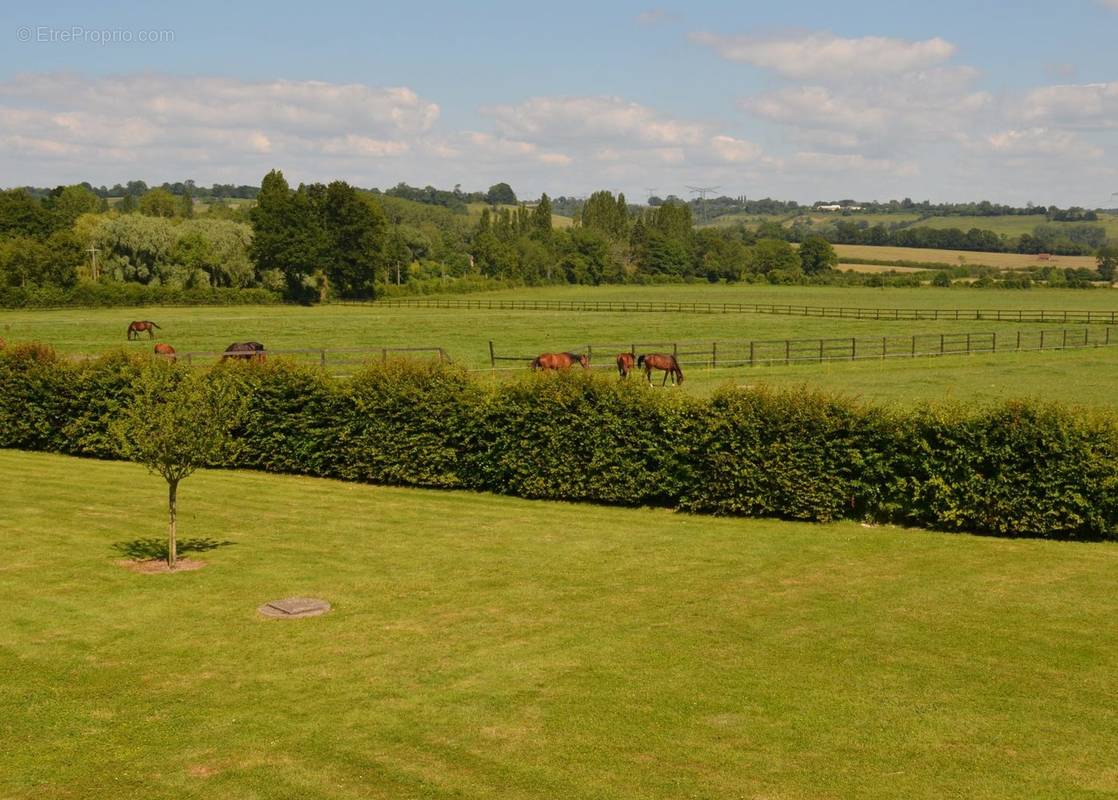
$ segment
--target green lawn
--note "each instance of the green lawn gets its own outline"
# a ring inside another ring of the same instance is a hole
[[[1117,546],[1007,540],[845,524],[811,525],[524,501],[477,494],[382,488],[242,472],[204,472],[183,483],[180,535],[229,543],[201,554],[205,569],[173,575],[139,575],[117,566],[116,544],[163,535],[163,486],[137,466],[0,450],[0,532],[9,547],[0,574],[5,612],[0,622],[0,796],[7,798],[535,798],[1100,797],[1118,794],[1118,718],[1113,701],[1118,652]],[[291,595],[321,596],[335,604],[331,614],[307,621],[264,621],[254,610],[267,600]]]
[[[551,312],[348,306],[269,306],[259,307],[119,309],[0,312],[0,335],[9,341],[41,340],[67,353],[98,353],[122,347],[150,353],[151,341],[127,342],[123,333],[130,319],[152,318],[162,326],[158,337],[183,352],[221,351],[232,341],[257,340],[274,350],[394,346],[443,346],[458,363],[477,369],[489,366],[488,343],[492,339],[499,354],[518,356],[595,345],[596,363],[609,367],[616,352],[635,344],[642,350],[670,349],[670,343],[725,341],[997,331],[1000,341],[1011,342],[1018,328],[1029,332],[1041,326],[979,321],[865,321],[745,314]],[[689,369],[685,388],[702,392],[725,382],[813,383],[874,399],[892,400],[1035,395],[1095,404],[1114,404],[1110,389],[1118,375],[1118,348],[1095,351],[1013,355],[861,364],[848,363],[727,370]],[[1118,294],[1107,291],[987,291],[956,289],[856,289],[817,287],[728,286],[695,285],[662,287],[548,287],[472,295],[468,298],[666,300],[920,308],[1090,309],[1107,310],[1118,307]],[[507,369],[521,369],[521,364],[507,362]]]

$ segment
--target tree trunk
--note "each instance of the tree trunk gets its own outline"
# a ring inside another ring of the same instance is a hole
[[[178,481],[172,481],[168,483],[169,493],[169,532],[167,562],[169,568],[174,569],[176,564],[177,556],[176,531],[177,497],[177,493]]]

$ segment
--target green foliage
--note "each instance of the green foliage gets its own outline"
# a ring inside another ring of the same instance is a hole
[[[0,287],[0,308],[21,309],[72,307],[154,306],[161,305],[194,306],[266,305],[278,303],[281,298],[277,293],[262,288],[248,289],[214,288],[184,288],[132,283],[80,283],[68,289],[55,286],[35,287]]]
[[[172,218],[178,215],[182,209],[179,200],[167,190],[158,187],[148,192],[141,197],[138,204],[138,210],[143,215],[151,217]]]
[[[489,188],[486,194],[486,202],[492,205],[499,205],[506,204],[510,205],[518,203],[517,198],[514,192],[508,183],[502,182],[494,185]]]
[[[1118,424],[1113,417],[1031,403],[889,411],[814,392],[725,389],[705,400],[584,373],[530,375],[498,386],[473,382],[458,368],[435,363],[395,362],[372,364],[348,382],[277,360],[266,364],[232,363],[211,370],[205,384],[240,399],[246,411],[234,432],[238,453],[211,457],[208,463],[385,483],[478,489],[517,496],[673,507],[701,512],[816,520],[863,518],[1001,535],[1080,539],[1116,538],[1118,529]],[[111,456],[111,432],[137,392],[150,394],[143,360],[117,355],[86,363],[61,362],[42,348],[15,347],[0,351],[0,446]],[[156,374],[161,381],[181,373],[171,370]]]
[[[1113,283],[1118,275],[1118,245],[1108,245],[1099,249],[1096,257],[1097,265],[1097,270],[1101,278],[1108,282]]]
[[[839,262],[838,256],[833,247],[826,239],[817,235],[809,235],[803,239],[798,250],[802,271],[809,276],[825,272],[835,268]]]
[[[780,239],[760,239],[751,251],[749,266],[750,271],[760,274],[766,274],[777,271],[788,273],[800,271],[800,258],[795,249],[787,242]]]

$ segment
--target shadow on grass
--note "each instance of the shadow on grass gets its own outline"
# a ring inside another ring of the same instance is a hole
[[[168,555],[168,544],[166,539],[148,538],[142,538],[129,541],[113,543],[112,549],[125,558],[138,561],[149,560],[165,560]],[[235,544],[231,541],[221,541],[211,538],[187,538],[178,540],[176,550],[178,555],[182,556],[188,553],[200,553]]]

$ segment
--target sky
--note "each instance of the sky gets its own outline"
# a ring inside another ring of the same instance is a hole
[[[0,20],[0,185],[112,184],[133,179],[257,184],[268,169],[280,168],[292,183],[343,179],[362,187],[408,184],[475,190],[506,180],[524,198],[622,190],[632,202],[656,195],[692,196],[690,187],[717,187],[714,194],[799,200],[892,199],[1118,206],[1118,94],[1118,0],[916,3],[799,0],[795,3],[693,2],[675,5],[644,2],[309,2],[56,3],[4,5]]]

